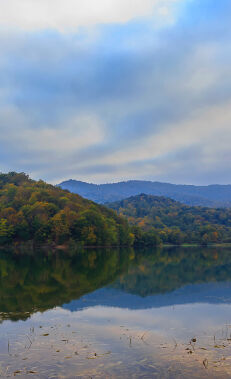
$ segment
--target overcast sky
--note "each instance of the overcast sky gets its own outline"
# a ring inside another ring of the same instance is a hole
[[[23,171],[29,173],[35,180],[40,178],[52,183],[57,183],[70,178],[99,183],[133,179],[142,179],[191,184],[231,183],[231,0],[12,0],[0,0],[0,170],[4,172],[11,171]]]

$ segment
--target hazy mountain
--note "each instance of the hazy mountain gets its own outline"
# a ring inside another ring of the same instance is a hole
[[[231,207],[231,185],[213,185],[205,186],[183,185],[178,185],[167,183],[134,180],[123,182],[97,185],[70,179],[72,180],[65,181],[59,184],[61,188],[66,189],[72,192],[99,203],[102,203],[118,201],[142,193],[160,196],[165,196],[189,205],[198,205],[210,207]]]

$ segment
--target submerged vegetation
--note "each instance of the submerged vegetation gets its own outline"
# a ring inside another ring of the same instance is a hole
[[[117,215],[114,211],[102,206],[96,204],[77,195],[48,184],[42,181],[33,181],[26,174],[12,172],[7,174],[0,174],[0,244],[9,244],[16,241],[26,241],[33,240],[40,243],[46,242],[51,243],[62,244],[71,239],[84,246],[112,246],[131,245],[133,242],[133,238],[126,220]]]

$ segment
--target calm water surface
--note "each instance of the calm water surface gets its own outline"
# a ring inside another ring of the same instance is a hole
[[[165,248],[141,251],[127,250],[87,250],[81,253],[75,251],[55,253],[51,251],[12,255],[8,252],[1,252],[0,259],[0,376],[4,378],[17,376],[39,378],[216,378],[229,378],[231,374],[231,249],[219,248]]]

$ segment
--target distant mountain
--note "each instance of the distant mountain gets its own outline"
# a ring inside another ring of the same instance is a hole
[[[106,204],[121,216],[126,217],[129,223],[140,228],[144,231],[151,231],[156,232],[163,242],[175,244],[188,243],[192,242],[205,244],[210,243],[231,242],[231,209],[202,207],[198,206],[190,206],[162,196],[157,196],[141,194],[123,200]],[[140,233],[139,230],[134,229],[135,235]]]
[[[178,185],[167,183],[134,180],[123,182],[97,185],[70,179],[72,180],[65,181],[59,184],[61,188],[66,189],[98,203],[104,203],[117,201],[143,193],[158,196],[164,196],[181,202],[193,206],[197,205],[209,207],[231,207],[231,185],[213,185],[205,186],[183,185]]]

